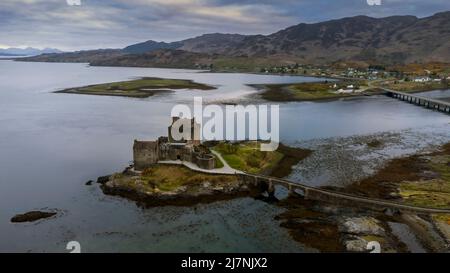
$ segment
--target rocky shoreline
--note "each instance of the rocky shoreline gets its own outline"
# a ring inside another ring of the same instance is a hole
[[[294,240],[323,252],[369,252],[374,250],[370,244],[379,244],[381,252],[413,252],[415,244],[421,244],[420,251],[427,252],[449,252],[450,232],[447,218],[435,218],[438,216],[408,214],[394,211],[378,212],[308,200],[299,195],[290,195],[286,198],[279,200],[269,200],[285,211],[274,219],[280,222],[281,227],[286,228]],[[142,207],[163,206],[185,206],[243,197],[251,197],[267,201],[263,196],[266,189],[264,184],[250,185],[234,175],[209,175],[186,173],[186,170],[174,169],[168,171],[168,177],[175,176],[187,183],[171,189],[160,190],[161,184],[154,179],[159,177],[159,173],[151,179],[129,167],[119,174],[99,178],[97,182],[101,184],[102,191],[107,195],[120,196],[133,201]],[[440,151],[424,155],[415,155],[390,161],[377,173],[358,182],[338,190],[354,194],[384,199],[401,199],[397,189],[405,180],[418,179],[418,173],[427,174],[430,181],[437,178],[438,174],[431,175],[423,160],[436,156],[442,159],[450,150],[449,143]],[[404,240],[402,232],[412,234],[413,242]],[[368,146],[381,146],[381,141],[371,141]],[[286,167],[275,173],[282,176],[286,175]],[[164,176],[160,178],[164,184],[171,183]],[[183,176],[177,176],[177,171],[182,171]],[[169,166],[160,166],[165,170]],[[180,166],[171,168],[185,168]]]
[[[370,211],[353,208],[320,203],[315,201],[307,200],[299,197],[291,196],[277,204],[287,210],[275,219],[281,221],[280,227],[287,228],[294,240],[311,247],[318,249],[322,252],[369,252],[374,250],[369,247],[369,243],[374,242],[380,244],[380,251],[384,253],[403,252],[408,252],[408,247],[396,237],[387,223],[391,222],[395,223],[399,221],[397,215],[387,215]]]
[[[155,189],[149,190],[145,183],[141,178],[141,174],[134,172],[131,168],[127,168],[120,176],[115,175],[100,177],[97,182],[101,184],[100,187],[104,194],[114,196],[119,196],[135,202],[139,206],[143,207],[164,206],[168,205],[173,206],[185,206],[194,205],[200,203],[208,203],[223,200],[227,200],[240,197],[256,197],[260,196],[264,189],[259,186],[250,185],[241,180],[238,176],[212,175],[202,175],[200,179],[194,184],[187,184],[176,188],[172,190],[163,190]],[[175,168],[186,168],[181,166]]]
[[[380,213],[354,208],[335,206],[291,197],[281,201],[279,205],[288,210],[277,218],[282,221],[281,226],[287,228],[295,240],[327,252],[346,251],[364,252],[369,242],[374,241],[380,243],[382,252],[411,252],[415,244],[419,244],[422,252],[450,252],[450,215],[426,215],[397,212],[390,212]],[[403,203],[419,206],[445,208],[450,207],[449,175],[450,171],[450,144],[446,144],[436,151],[393,159],[376,173],[346,187],[333,189],[353,194],[382,199],[387,199]],[[402,234],[392,228],[399,225],[406,233],[410,233],[413,241],[406,245],[401,238]]]

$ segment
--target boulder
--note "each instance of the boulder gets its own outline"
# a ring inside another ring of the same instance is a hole
[[[108,176],[104,176],[98,177],[97,182],[98,183],[103,185],[103,184],[107,183],[110,179],[111,176],[109,174]]]
[[[367,248],[368,242],[364,239],[357,236],[348,236],[344,241],[344,245],[347,251],[352,252],[368,252]]]
[[[380,221],[372,217],[365,216],[363,217],[352,217],[344,218],[341,222],[339,226],[339,231],[344,233],[360,235],[374,235],[383,236],[385,233],[385,231],[381,225]]]
[[[19,214],[13,217],[11,220],[12,223],[33,222],[42,219],[44,219],[52,217],[56,215],[58,213],[54,212],[32,211],[31,211],[23,214]]]

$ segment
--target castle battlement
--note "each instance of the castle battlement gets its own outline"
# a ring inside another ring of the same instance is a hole
[[[191,124],[191,138],[188,140],[175,141],[172,137],[172,125],[181,119],[177,117],[172,117],[172,123],[168,128],[168,137],[162,136],[155,141],[134,141],[133,152],[134,168],[137,170],[143,170],[156,164],[160,161],[185,161],[194,163],[200,168],[209,170],[215,168],[215,156],[211,154],[208,148],[202,145],[199,136],[200,125],[193,118],[189,121]]]

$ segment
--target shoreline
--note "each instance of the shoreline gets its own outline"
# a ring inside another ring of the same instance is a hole
[[[167,206],[191,206],[199,204],[205,204],[219,201],[228,200],[245,197],[256,198],[262,193],[263,189],[256,187],[249,187],[240,180],[236,185],[222,188],[214,187],[211,182],[205,180],[201,185],[203,188],[197,192],[180,192],[154,193],[146,192],[134,187],[116,185],[110,176],[109,180],[101,183],[100,188],[105,195],[116,196],[135,202],[137,206],[145,208]],[[134,174],[128,174],[131,176]]]
[[[356,93],[339,95],[339,94],[332,95],[324,97],[312,98],[293,98],[294,94],[289,94],[290,90],[286,89],[290,86],[298,84],[305,84],[303,83],[292,83],[290,84],[249,84],[247,85],[257,90],[256,96],[264,101],[277,102],[329,102],[338,100],[342,99],[357,98],[361,98],[376,95],[380,95],[384,93],[384,91],[377,91],[376,88],[370,88],[360,92]],[[321,82],[310,82],[313,83],[323,83]]]
[[[220,189],[212,190],[211,184],[203,188],[210,191],[206,194],[171,193],[160,196],[154,195],[119,187],[108,187],[109,178],[103,178],[101,188],[105,195],[119,196],[135,202],[139,207],[170,206],[190,206],[201,203],[210,203],[223,200],[228,200],[247,197],[271,203],[285,210],[273,219],[281,222],[279,226],[288,231],[293,240],[305,245],[319,250],[323,252],[367,252],[366,246],[369,242],[374,241],[381,242],[382,252],[407,252],[412,251],[404,240],[392,229],[391,224],[399,225],[410,230],[422,247],[429,252],[445,251],[445,233],[433,217],[393,211],[383,212],[372,211],[344,205],[338,205],[316,201],[306,200],[300,196],[291,196],[281,199],[266,197],[262,194],[268,189],[261,184],[248,187],[240,183],[231,190]],[[344,192],[350,188],[355,187],[361,190],[359,182],[344,188]],[[388,199],[389,195],[385,195],[382,199]],[[130,172],[129,167],[123,173]],[[376,188],[384,185],[375,184]],[[136,174],[130,173],[131,177]],[[444,148],[449,147],[448,143]]]
[[[200,203],[209,203],[221,200],[228,200],[241,197],[249,197],[258,198],[267,190],[267,186],[263,183],[253,184],[246,181],[238,174],[219,174],[198,172],[183,165],[175,165],[157,164],[142,172],[135,172],[133,166],[130,166],[120,173],[99,177],[97,181],[101,188],[104,194],[119,196],[134,201],[139,205],[150,206],[164,206],[168,205],[181,206],[188,206]],[[277,152],[282,155],[277,162],[273,166],[261,168],[259,172],[263,174],[268,174],[277,177],[282,177],[287,176],[295,165],[309,156],[313,151],[305,149],[286,146],[281,143]],[[171,176],[175,176],[182,180],[187,180],[192,179],[194,183],[181,184],[176,186],[172,186],[169,190],[160,190],[166,183],[173,184],[166,179]],[[251,145],[250,142],[239,142],[235,145]],[[219,143],[210,142],[205,145],[215,146]],[[147,172],[152,174],[151,180],[146,177]],[[160,170],[168,170],[168,173],[164,172],[157,172]]]
[[[142,77],[132,80],[106,83],[82,86],[83,87],[76,87],[55,91],[52,93],[77,94],[85,95],[108,96],[126,97],[137,98],[147,98],[162,93],[174,92],[174,90],[183,89],[208,91],[217,89],[216,87],[204,84],[198,83],[192,80],[151,77]]]
[[[384,167],[371,176],[349,186],[343,189],[345,192],[378,198],[392,200],[401,203],[433,208],[450,208],[450,178],[449,174],[450,170],[450,143],[442,145],[439,149],[434,151],[417,153],[412,155],[393,159],[386,163]],[[436,251],[449,250],[450,236],[450,215],[443,215],[438,217],[437,215],[424,215],[408,214],[406,213],[401,215],[401,221],[408,225],[414,232],[416,236],[429,251]]]
[[[282,84],[246,84],[256,90],[254,96],[265,101],[278,102],[304,102],[308,101],[315,102],[324,102],[335,101],[340,99],[355,98],[361,98],[366,96],[379,95],[383,93],[383,92],[376,89],[384,88],[383,86],[379,87],[378,85],[372,86],[369,80],[369,88],[359,93],[345,94],[341,95],[329,96],[322,98],[309,98],[303,99],[293,98],[288,94],[281,95],[271,99],[264,98],[264,95],[271,92],[270,87],[277,87],[281,89],[275,91],[282,91],[283,88],[293,85],[300,84],[304,84],[305,82]],[[236,73],[240,73],[254,75],[259,75],[295,77],[304,77],[317,78],[317,80],[309,83],[319,83],[324,82],[320,79],[326,79],[340,81],[354,81],[356,82],[367,81],[367,79],[353,78],[337,76],[312,75],[302,74],[262,73],[264,72],[246,71],[214,70],[208,70],[192,68],[162,67],[123,66],[111,66],[91,65],[90,63],[82,62],[70,62],[34,61],[15,59],[2,59],[4,60],[26,62],[57,63],[87,64],[88,66],[97,67],[112,67],[135,68],[177,69],[186,69],[196,71],[196,73],[227,73],[231,74]],[[142,94],[137,95],[115,94],[110,92],[95,94],[88,92],[77,91],[77,89],[89,87],[89,86],[69,88],[62,90],[55,91],[52,93],[78,94],[85,95],[116,96],[135,98],[147,98],[159,94],[174,91],[172,90],[160,89],[148,90]],[[441,86],[439,87],[429,87],[418,90],[414,90],[410,91],[406,90],[396,90],[399,91],[413,94],[425,92],[443,90],[448,90]],[[217,89],[214,86],[207,90]],[[228,104],[226,100],[224,104]]]

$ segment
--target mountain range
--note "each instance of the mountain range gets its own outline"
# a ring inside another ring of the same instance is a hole
[[[39,49],[30,47],[26,47],[28,48],[12,48],[0,49],[0,56],[34,56],[42,54],[57,53],[61,53],[62,51],[52,48]]]
[[[193,38],[169,43],[150,40],[142,43],[131,45],[122,49],[108,50],[97,50],[55,54],[47,54],[25,59],[31,61],[63,61],[88,62],[92,65],[124,66],[181,67],[189,68],[200,65],[212,65],[221,67],[234,66],[261,66],[269,64],[288,64],[292,63],[327,64],[338,62],[359,62],[369,64],[398,64],[440,62],[450,62],[450,11],[423,18],[418,18],[414,16],[394,16],[382,18],[374,18],[366,16],[357,16],[310,24],[302,23],[279,31],[269,35],[207,34]]]

